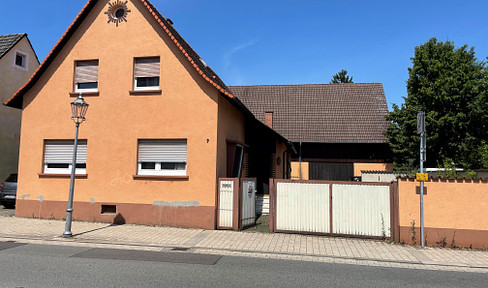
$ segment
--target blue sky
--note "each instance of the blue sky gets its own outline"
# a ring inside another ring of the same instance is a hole
[[[172,19],[177,30],[228,85],[305,84],[328,83],[334,73],[346,68],[356,83],[378,82],[383,83],[389,107],[392,103],[401,104],[406,94],[406,81],[415,47],[424,43],[433,36],[442,41],[451,40],[458,46],[466,45],[474,46],[478,60],[484,60],[488,55],[488,0],[467,0],[463,1],[439,0],[351,0],[347,1],[283,0],[184,0],[151,0],[164,17]],[[49,52],[84,5],[86,0],[17,1],[3,1],[0,13],[0,34],[27,32],[41,62]]]

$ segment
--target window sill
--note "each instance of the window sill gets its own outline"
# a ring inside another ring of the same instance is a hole
[[[58,174],[44,173],[40,173],[38,174],[39,178],[68,178],[68,179],[72,176],[69,174]],[[75,177],[75,179],[87,179],[88,175],[86,174],[76,174]]]
[[[162,90],[132,90],[128,92],[130,93],[128,94],[136,96],[139,95],[160,95],[162,94]]]
[[[189,176],[182,176],[162,175],[133,175],[133,179],[136,180],[159,180],[178,181],[187,181],[189,180]]]
[[[83,97],[95,97],[99,96],[99,92],[71,92],[69,93],[70,97],[78,97],[80,94],[81,93]]]

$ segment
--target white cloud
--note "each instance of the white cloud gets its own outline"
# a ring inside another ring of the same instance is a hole
[[[232,56],[238,52],[248,47],[253,46],[256,42],[255,40],[251,40],[253,41],[246,42],[233,47],[227,52],[223,55],[224,67],[224,71],[228,69],[232,64]]]

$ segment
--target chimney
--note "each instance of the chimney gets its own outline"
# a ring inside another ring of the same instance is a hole
[[[273,112],[265,112],[265,125],[270,126],[268,127],[273,128]]]

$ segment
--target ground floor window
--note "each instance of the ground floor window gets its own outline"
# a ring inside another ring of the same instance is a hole
[[[138,142],[138,175],[155,175],[178,176],[187,176],[187,139],[160,139],[146,140],[140,139]]]
[[[74,144],[74,140],[45,140],[44,147],[44,173],[53,174],[71,174]],[[86,174],[87,145],[87,140],[78,140],[77,152],[76,167],[75,174]]]

